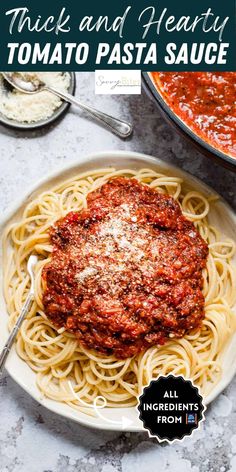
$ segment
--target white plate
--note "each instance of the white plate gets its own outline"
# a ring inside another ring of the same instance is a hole
[[[78,163],[68,166],[45,178],[39,183],[35,185],[27,195],[22,196],[0,222],[0,235],[7,223],[18,220],[23,209],[30,200],[43,191],[68,178],[77,173],[100,167],[113,166],[117,168],[129,168],[138,169],[144,167],[149,167],[164,173],[177,176],[183,178],[192,188],[207,194],[215,193],[211,188],[189,174],[156,158],[141,154],[130,152],[112,151],[90,155],[84,158]],[[42,397],[36,385],[34,372],[17,355],[13,347],[6,364],[6,368],[11,377],[37,401],[52,411],[84,425],[105,430],[142,431],[142,426],[135,408],[103,409],[102,413],[106,419],[91,417],[79,412],[64,404]],[[228,237],[235,238],[236,230],[236,217],[229,205],[220,197],[210,214],[211,222],[217,227]],[[230,382],[236,372],[236,333],[226,348],[223,359],[223,377],[205,400],[206,405],[210,403]],[[3,346],[8,336],[7,324],[8,318],[5,302],[2,293],[0,293],[0,350]],[[122,428],[121,419],[123,415],[127,420]],[[2,285],[2,273],[0,273],[0,282]]]

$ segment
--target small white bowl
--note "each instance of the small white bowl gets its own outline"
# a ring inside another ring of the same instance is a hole
[[[63,168],[34,185],[26,195],[22,195],[0,221],[0,235],[7,223],[17,221],[20,217],[22,210],[29,201],[40,193],[60,182],[80,172],[108,166],[119,168],[125,168],[138,169],[144,167],[154,168],[161,172],[183,178],[192,188],[208,195],[217,193],[198,179],[172,165],[166,163],[157,158],[138,153],[122,151],[110,151],[87,156],[72,164]],[[106,408],[100,411],[105,418],[87,416],[64,404],[43,397],[36,385],[34,372],[18,356],[13,347],[6,364],[6,368],[11,377],[27,392],[37,401],[50,410],[65,417],[87,426],[104,430],[125,431],[143,431],[142,425],[135,407],[129,408]],[[205,400],[205,404],[209,404],[213,400],[225,389],[232,379],[236,371],[236,333],[226,348],[222,362],[223,373],[221,381],[216,385],[210,394]],[[214,205],[214,209],[210,215],[210,221],[228,237],[235,239],[236,229],[236,216],[227,203],[219,195],[219,199]],[[6,306],[2,293],[0,293],[0,351],[9,335],[7,327],[8,317]],[[0,278],[1,285],[3,276],[1,271]],[[0,263],[2,257],[0,252]]]

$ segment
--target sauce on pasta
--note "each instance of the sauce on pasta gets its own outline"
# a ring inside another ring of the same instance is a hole
[[[50,235],[53,246],[52,258],[43,271],[43,278],[45,285],[43,300],[46,315],[58,328],[63,327],[73,332],[83,345],[109,355],[113,354],[118,358],[127,358],[152,345],[162,345],[171,337],[182,337],[187,330],[198,327],[204,315],[204,298],[202,293],[203,283],[202,271],[206,266],[208,247],[193,224],[183,216],[180,206],[171,196],[162,194],[132,179],[119,176],[87,195],[87,208],[77,212],[71,212],[55,224]]]

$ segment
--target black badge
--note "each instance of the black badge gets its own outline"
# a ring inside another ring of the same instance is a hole
[[[204,419],[203,413],[205,409],[202,397],[199,393],[198,388],[194,386],[191,381],[185,379],[181,376],[170,375],[166,376],[160,376],[157,380],[153,380],[148,386],[144,388],[143,393],[139,398],[138,410],[140,414],[139,417],[143,423],[144,428],[148,430],[151,437],[156,437],[160,442],[165,440],[169,442],[182,439],[187,435],[191,435],[192,431],[198,428],[200,421]]]

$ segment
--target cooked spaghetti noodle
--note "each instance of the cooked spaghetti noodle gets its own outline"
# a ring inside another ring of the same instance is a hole
[[[28,257],[33,253],[39,254],[39,261],[36,267],[35,301],[28,317],[23,324],[16,343],[17,353],[37,374],[37,384],[41,392],[47,397],[57,401],[64,402],[76,408],[83,409],[71,391],[71,384],[77,397],[87,404],[91,404],[98,395],[104,397],[109,407],[128,407],[136,404],[138,395],[144,386],[153,378],[170,373],[181,374],[193,380],[201,389],[202,393],[206,396],[221,378],[221,365],[225,347],[235,329],[235,316],[232,310],[236,300],[236,271],[232,261],[235,251],[234,241],[224,238],[207,220],[214,197],[207,197],[201,193],[187,188],[180,178],[167,176],[150,169],[132,170],[128,169],[120,170],[105,168],[77,175],[34,198],[26,207],[19,221],[6,229],[4,237],[4,292],[10,319],[10,329],[14,325],[28,292],[30,280],[26,270]],[[73,334],[63,329],[57,330],[47,318],[43,310],[42,297],[43,290],[41,276],[44,266],[49,262],[52,249],[49,238],[49,230],[55,222],[69,212],[86,208],[86,196],[112,178],[121,175],[136,179],[160,192],[172,195],[180,204],[184,215],[192,221],[209,247],[209,255],[206,269],[203,273],[204,280],[205,316],[200,328],[190,331],[181,339],[171,339],[161,347],[153,346],[131,358],[121,360],[89,350],[80,345]]]

